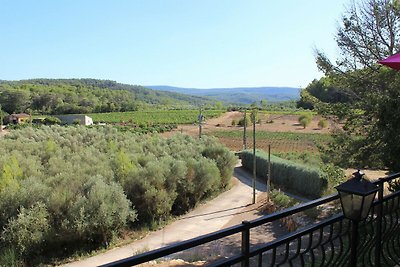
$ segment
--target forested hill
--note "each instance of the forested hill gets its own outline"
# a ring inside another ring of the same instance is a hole
[[[150,105],[167,105],[173,108],[180,108],[193,107],[202,104],[213,104],[215,101],[199,96],[192,96],[171,92],[156,91],[142,86],[123,84],[108,80],[88,79],[30,79],[32,80],[8,81],[0,81],[0,103],[3,110],[9,113],[16,112],[25,112],[29,109],[36,113],[47,114],[90,113],[100,112],[131,111],[137,110]]]
[[[174,92],[178,93],[212,98],[216,100],[225,102],[229,103],[233,103],[250,104],[254,102],[258,102],[261,100],[265,100],[268,102],[279,102],[291,100],[298,100],[300,97],[300,88],[288,87],[248,87],[226,88],[212,88],[208,89],[186,88],[167,86],[160,85],[162,86],[145,86],[155,90]]]

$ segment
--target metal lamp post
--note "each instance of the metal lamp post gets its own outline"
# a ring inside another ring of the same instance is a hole
[[[359,170],[353,174],[353,178],[335,187],[338,191],[340,198],[344,216],[352,221],[351,239],[350,242],[351,250],[349,266],[356,266],[357,262],[357,254],[358,232],[358,223],[366,218],[372,205],[375,195],[378,190],[378,186],[375,185],[367,180],[362,178],[364,174]]]

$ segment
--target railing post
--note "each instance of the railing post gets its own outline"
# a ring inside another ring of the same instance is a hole
[[[242,232],[242,240],[241,251],[242,255],[246,258],[242,261],[241,266],[242,267],[249,267],[249,263],[250,245],[250,223],[247,221],[243,221],[242,224],[244,227],[244,228]]]
[[[384,182],[381,181],[379,185],[378,197],[377,214],[376,232],[375,247],[375,266],[380,266],[381,260],[380,262],[382,246],[381,248],[382,240],[382,233],[383,207],[383,198],[384,186]]]
[[[357,265],[357,253],[358,235],[358,222],[354,220],[352,220],[351,226],[351,230],[350,249],[350,259],[349,266],[352,267],[356,267]]]

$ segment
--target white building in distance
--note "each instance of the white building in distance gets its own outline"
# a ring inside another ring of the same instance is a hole
[[[81,125],[92,125],[93,123],[93,121],[91,117],[84,115],[55,115],[56,118],[60,119],[63,124],[74,124],[78,123]]]

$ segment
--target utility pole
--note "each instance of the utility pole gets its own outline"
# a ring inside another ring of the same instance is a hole
[[[253,199],[252,203],[255,204],[256,200],[256,111],[254,108],[251,114],[251,118],[253,123],[253,184],[252,182],[253,190]]]
[[[268,148],[268,167],[267,184],[267,199],[268,203],[270,199],[270,195],[271,179],[271,156],[270,158],[271,154],[271,146],[269,143]]]
[[[199,139],[201,139],[202,133],[202,122],[204,118],[202,113],[202,109],[200,106],[199,111],[198,119],[199,129]]]
[[[246,150],[247,148],[247,135],[246,131],[247,125],[246,119],[247,113],[246,115],[247,111],[245,108],[244,113],[244,120],[243,124],[244,128],[243,137],[243,150]]]

